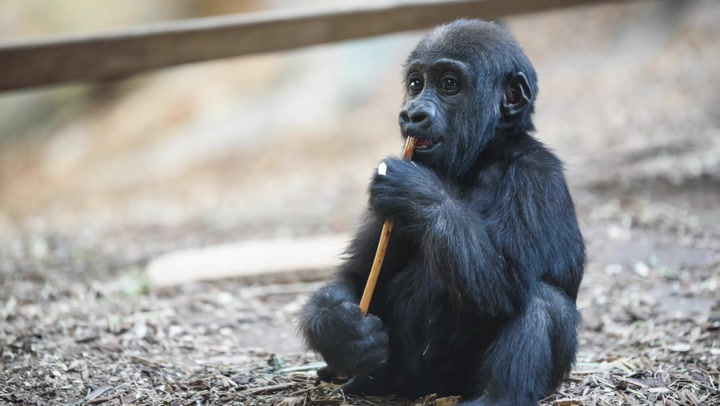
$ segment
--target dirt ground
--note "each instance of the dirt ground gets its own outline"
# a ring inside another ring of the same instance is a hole
[[[200,282],[165,288],[150,286],[143,270],[150,259],[174,249],[270,236],[350,230],[363,207],[365,181],[377,160],[400,149],[400,140],[358,135],[357,127],[395,135],[397,77],[388,77],[388,89],[368,95],[340,120],[316,132],[282,132],[242,158],[202,162],[175,176],[124,178],[134,160],[121,160],[123,171],[104,171],[111,155],[94,143],[98,158],[82,167],[63,166],[63,184],[41,172],[42,166],[20,164],[18,150],[38,161],[52,155],[49,147],[23,143],[5,144],[0,155],[0,196],[5,214],[0,213],[0,405],[445,405],[446,399],[347,398],[331,394],[332,384],[316,385],[315,373],[322,359],[304,350],[295,332],[295,317],[304,300],[333,273],[328,269],[265,278]],[[720,3],[702,2],[668,2],[574,10],[513,19],[508,22],[538,68],[542,86],[537,113],[538,135],[563,157],[588,248],[589,262],[578,301],[584,320],[577,364],[556,395],[544,400],[542,405],[720,405],[720,108]],[[113,98],[80,114],[50,142],[71,141],[61,135],[108,121],[141,98],[153,100],[152,87],[173,86],[204,69],[223,74],[224,65],[177,71],[144,87],[136,83],[112,91]],[[284,62],[271,58],[247,62],[264,67]],[[31,187],[11,170],[20,167],[33,182]],[[300,148],[320,151],[311,157],[298,158]],[[398,39],[405,52],[417,36]],[[122,149],[138,156],[127,144]],[[223,196],[209,203],[207,196]]]

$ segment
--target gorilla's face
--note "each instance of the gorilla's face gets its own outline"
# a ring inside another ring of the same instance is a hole
[[[493,95],[483,103],[475,97],[478,92],[476,71],[468,62],[442,57],[435,58],[430,55],[410,61],[407,67],[405,78],[405,104],[399,115],[399,123],[403,137],[414,137],[417,142],[412,160],[447,175],[456,175],[474,161],[481,146],[481,139],[489,118],[496,115],[492,110],[498,110],[499,102],[494,102],[489,99],[498,99],[497,95]]]
[[[405,89],[404,105],[398,117],[403,137],[411,136],[417,139],[413,161],[432,169],[442,176],[449,178],[464,176],[472,167],[488,141],[501,132],[510,133],[528,132],[533,129],[531,119],[533,94],[536,90],[536,76],[533,68],[513,38],[502,28],[492,23],[462,20],[451,24],[439,27],[427,35],[410,54],[406,66],[404,79]]]

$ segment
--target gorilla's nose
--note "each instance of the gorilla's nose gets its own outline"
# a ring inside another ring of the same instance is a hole
[[[436,112],[435,107],[429,103],[414,103],[407,106],[400,113],[399,118],[400,126],[409,131],[424,129],[428,128],[431,125],[435,118]]]

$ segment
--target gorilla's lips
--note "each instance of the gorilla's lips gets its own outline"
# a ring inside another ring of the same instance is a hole
[[[440,142],[436,142],[431,140],[423,139],[417,139],[415,145],[415,152],[422,152],[429,151],[435,149],[436,146],[440,144]]]

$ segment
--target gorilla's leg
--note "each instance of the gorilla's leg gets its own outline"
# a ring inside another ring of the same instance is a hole
[[[522,406],[537,405],[538,400],[549,394],[569,371],[574,360],[577,346],[577,329],[580,319],[576,306],[570,298],[559,290],[541,282],[523,312],[511,319],[502,329],[494,342],[485,353],[479,372],[479,376],[485,395],[479,398],[460,403],[467,406],[495,405],[500,406]]]

